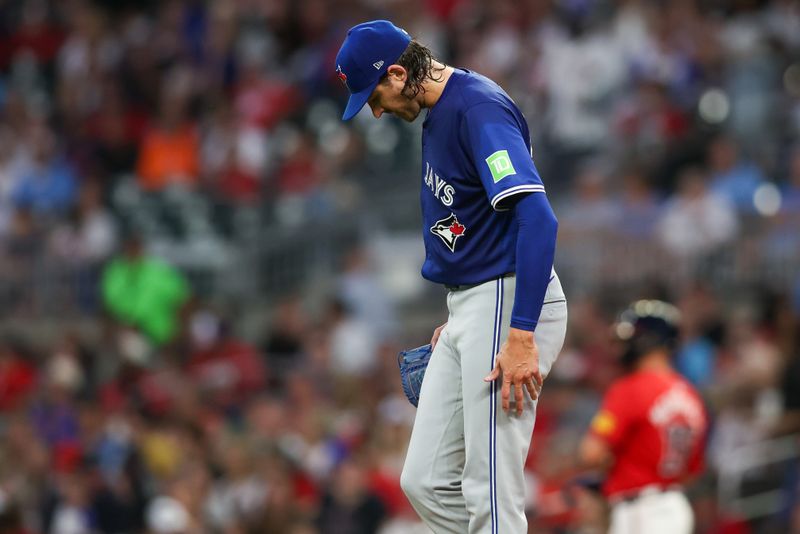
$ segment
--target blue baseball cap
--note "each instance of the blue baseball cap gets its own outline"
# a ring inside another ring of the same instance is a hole
[[[405,50],[411,41],[410,35],[404,30],[385,20],[376,20],[356,25],[350,29],[336,57],[336,72],[351,94],[342,119],[347,121],[357,114],[367,101],[389,66],[395,63]]]

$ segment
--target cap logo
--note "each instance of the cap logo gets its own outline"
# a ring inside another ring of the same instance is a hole
[[[341,65],[337,65],[336,74],[340,81],[347,87],[347,78],[346,74],[342,71]]]
[[[352,118],[366,105],[373,90],[381,81],[381,77],[397,58],[400,58],[412,40],[409,35],[402,31],[389,21],[383,20],[375,20],[355,25],[348,30],[334,61],[328,65],[333,66],[340,81],[346,86],[350,93],[342,118],[346,121]]]

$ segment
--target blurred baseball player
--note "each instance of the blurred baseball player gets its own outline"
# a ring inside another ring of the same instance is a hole
[[[565,296],[553,268],[557,223],[545,194],[545,189],[532,160],[528,124],[517,106],[497,84],[475,72],[447,66],[434,59],[431,52],[389,21],[372,21],[351,28],[336,58],[336,72],[351,93],[343,118],[349,120],[367,103],[376,119],[387,113],[412,122],[426,109],[422,138],[421,201],[426,255],[421,275],[447,287],[448,323],[436,329],[431,341],[434,348],[422,387],[418,409],[401,479],[403,489],[421,518],[435,533],[526,533],[523,468],[534,426],[536,401],[541,387],[562,346],[566,330],[567,312]]]
[[[592,421],[590,430],[580,445],[580,459],[584,467],[608,469],[602,491],[611,506],[610,534],[691,534],[694,523],[692,509],[681,489],[683,484],[702,470],[707,418],[701,398],[691,385],[673,370],[671,363],[672,353],[677,342],[679,313],[676,308],[662,301],[644,300],[636,302],[622,314],[615,328],[616,337],[624,344],[622,360],[629,372],[611,385],[604,398],[601,409]]]

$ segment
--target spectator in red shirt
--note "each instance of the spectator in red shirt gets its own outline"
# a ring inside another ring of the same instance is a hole
[[[22,3],[22,10],[19,27],[6,39],[0,38],[0,70],[6,68],[15,58],[20,53],[30,53],[39,63],[48,64],[54,60],[59,51],[64,40],[64,32],[49,20],[46,2],[36,1]]]
[[[235,338],[227,325],[216,314],[206,311],[201,311],[193,316],[190,322],[191,335],[194,351],[189,360],[187,370],[193,380],[207,396],[211,403],[225,410],[235,410],[241,407],[245,401],[252,398],[262,390],[265,384],[266,372],[260,355],[252,346]]]
[[[22,406],[29,395],[33,390],[36,384],[37,374],[35,367],[24,360],[8,341],[0,341],[0,412],[8,412]]]

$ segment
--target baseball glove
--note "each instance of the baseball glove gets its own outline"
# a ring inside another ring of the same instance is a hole
[[[420,347],[400,352],[398,356],[398,361],[402,386],[405,394],[412,405],[417,406],[422,385],[426,369],[432,353],[432,346],[428,344]]]

